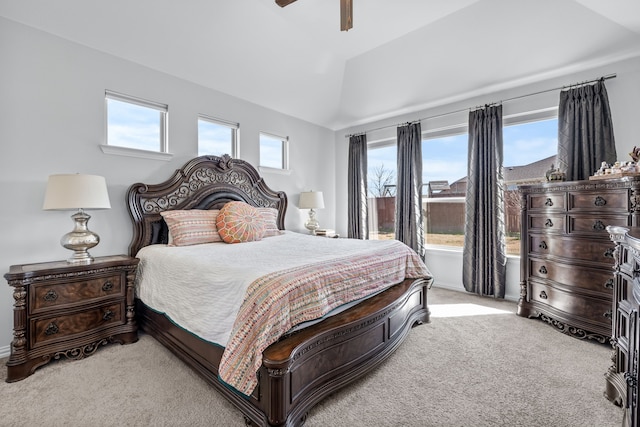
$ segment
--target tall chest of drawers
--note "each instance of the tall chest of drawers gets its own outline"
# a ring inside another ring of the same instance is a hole
[[[640,419],[640,397],[638,393],[638,386],[639,374],[638,369],[640,341],[640,228],[607,227],[612,240],[616,245],[616,259],[614,297],[613,304],[614,312],[612,336],[611,342],[613,347],[612,364],[605,375],[606,383],[605,396],[610,400],[623,408],[624,412],[623,426],[637,427]]]
[[[520,186],[522,215],[521,220],[521,291],[517,314],[526,317],[539,317],[564,333],[582,339],[593,339],[603,343],[607,342],[612,335],[614,246],[606,229],[607,226],[636,226],[640,217],[640,177],[627,177],[623,178],[586,181],[560,182]]]

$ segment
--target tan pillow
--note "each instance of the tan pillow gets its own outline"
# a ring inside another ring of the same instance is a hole
[[[225,243],[240,243],[261,240],[264,234],[264,223],[261,215],[257,208],[251,206],[243,202],[233,201],[225,204],[218,214],[216,223],[219,235]]]
[[[220,210],[171,210],[162,212],[161,214],[167,224],[169,231],[169,246],[184,246],[207,243],[223,242],[217,230],[216,221]]]

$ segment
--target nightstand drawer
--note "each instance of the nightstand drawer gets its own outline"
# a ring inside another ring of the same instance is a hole
[[[34,318],[30,320],[30,344],[33,348],[54,342],[61,341],[85,335],[89,331],[98,331],[108,327],[117,325],[124,324],[124,301],[107,304],[86,310],[68,314],[61,314],[57,316],[53,316]]]
[[[30,314],[36,314],[52,308],[59,308],[80,303],[84,304],[94,302],[102,298],[108,298],[115,295],[124,296],[123,275],[119,273],[114,275],[83,280],[78,280],[55,284],[33,284],[30,293]]]

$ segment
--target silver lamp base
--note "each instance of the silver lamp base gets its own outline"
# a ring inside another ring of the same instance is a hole
[[[316,219],[315,217],[315,213],[314,209],[310,209],[309,212],[309,217],[307,221],[305,223],[305,227],[309,230],[311,234],[315,234],[315,232],[319,227],[319,223]]]
[[[62,236],[60,241],[62,246],[75,252],[71,258],[67,259],[67,263],[82,264],[87,264],[93,262],[94,258],[89,254],[88,249],[95,247],[100,242],[99,235],[87,229],[87,223],[91,217],[81,209],[71,217],[74,221],[75,226],[74,230]]]

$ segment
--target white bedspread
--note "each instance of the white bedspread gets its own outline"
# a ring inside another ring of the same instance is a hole
[[[330,260],[391,245],[392,241],[376,240],[366,241],[354,239],[331,239],[286,231],[283,235],[266,238],[260,241],[237,244],[216,243],[179,247],[171,247],[164,245],[153,245],[142,248],[137,255],[140,261],[136,278],[136,295],[148,306],[159,312],[164,313],[179,326],[206,340],[223,346],[227,344],[238,310],[241,305],[247,288],[253,281],[266,274],[310,263]]]

